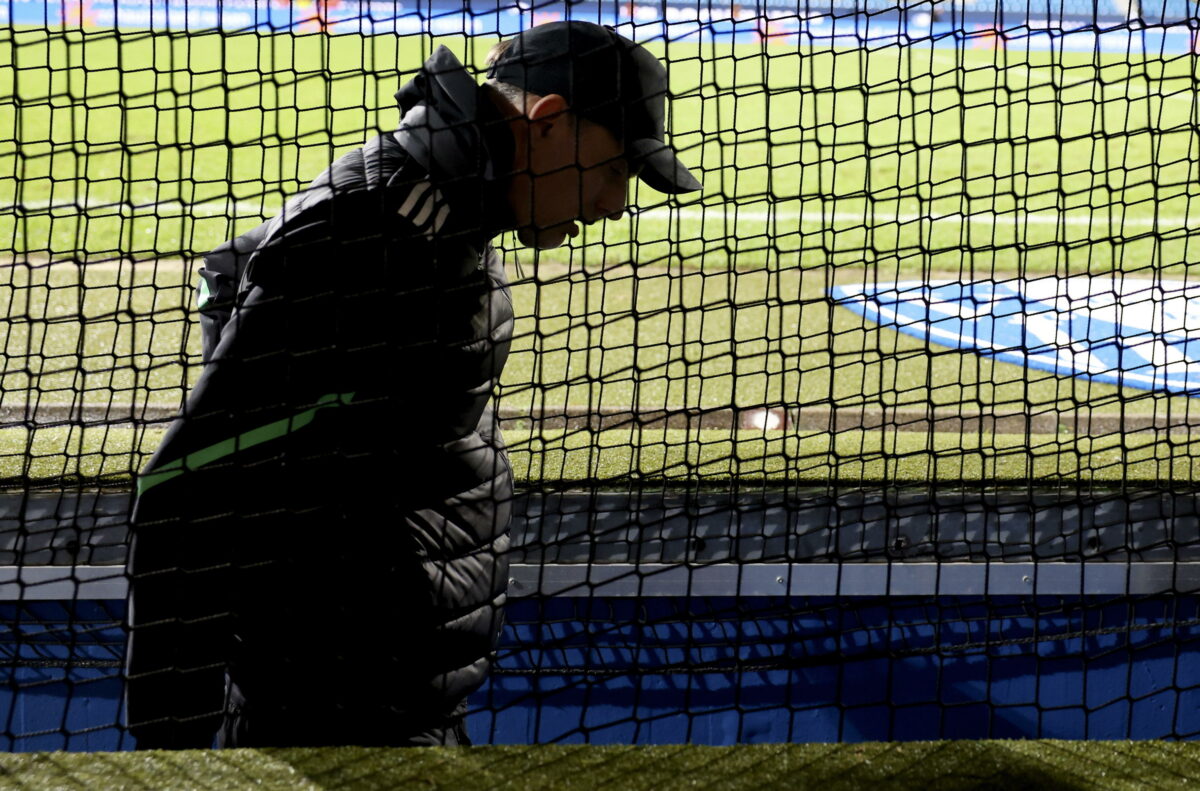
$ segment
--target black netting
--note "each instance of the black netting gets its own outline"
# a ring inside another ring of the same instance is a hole
[[[15,750],[345,744],[847,741],[961,738],[1194,738],[1200,730],[1196,393],[1200,391],[1200,293],[1193,203],[1200,178],[1196,4],[1185,0],[1074,2],[581,3],[97,0],[0,4],[0,675],[1,745]]]

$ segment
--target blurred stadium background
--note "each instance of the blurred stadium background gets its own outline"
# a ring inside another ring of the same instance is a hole
[[[439,42],[478,66],[496,37],[564,16],[611,23],[665,57],[673,87],[673,140],[706,188],[677,202],[641,187],[628,221],[589,228],[569,248],[534,256],[504,239],[519,326],[499,405],[519,485],[508,627],[495,673],[473,698],[470,731],[477,743],[733,743],[991,738],[1194,738],[1200,731],[1200,504],[1196,503],[1200,312],[1191,275],[1200,258],[1200,108],[1197,104],[1197,5],[1189,0],[750,3],[496,3],[216,0],[51,3],[16,0],[0,7],[0,472],[0,620],[2,747],[15,750],[131,748],[120,727],[124,547],[132,481],[199,371],[195,273],[205,251],[267,219],[336,157],[398,123],[392,95]]]

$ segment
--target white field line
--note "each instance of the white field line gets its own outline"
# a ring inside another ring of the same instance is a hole
[[[979,212],[965,215],[960,213],[900,214],[893,213],[758,211],[709,209],[685,209],[674,212],[658,209],[634,213],[635,218],[665,221],[675,218],[686,220],[745,222],[768,222],[773,219],[777,224],[796,220],[816,224],[853,224],[857,225],[904,224],[920,222],[963,223],[994,225],[1008,224],[1094,227],[1107,225],[1110,219],[1106,213],[1098,212],[1090,216],[1068,216],[1059,212],[1005,212],[1001,213]],[[1120,218],[1117,214],[1111,220],[1119,227],[1158,227],[1167,229],[1186,226],[1190,221],[1200,231],[1200,213],[1190,218],[1181,216]]]
[[[1010,224],[1031,225],[1102,227],[1111,223],[1119,227],[1138,227],[1171,229],[1194,225],[1200,230],[1200,209],[1192,216],[1150,216],[1122,217],[1119,210],[1096,210],[1088,216],[1087,209],[980,212],[965,214],[958,212],[925,213],[796,211],[788,209],[740,209],[734,204],[704,207],[687,207],[673,210],[663,207],[630,211],[634,219],[667,222],[676,220],[710,222],[769,222],[773,220],[778,224],[798,221],[815,225],[844,224],[860,225],[903,224],[922,222],[998,225]],[[190,204],[174,201],[140,204],[87,201],[83,203],[52,203],[48,201],[29,201],[19,204],[0,204],[0,215],[19,211],[26,212],[68,214],[72,212],[108,209],[119,215],[159,214],[162,219],[184,215],[230,216],[244,218],[271,217],[281,209],[244,201],[212,201]]]

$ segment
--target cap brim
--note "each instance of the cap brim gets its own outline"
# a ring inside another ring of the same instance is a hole
[[[634,141],[627,146],[628,159],[642,165],[639,178],[649,186],[657,191],[670,194],[691,192],[702,189],[702,184],[695,177],[679,160],[674,151],[661,140],[648,138]]]

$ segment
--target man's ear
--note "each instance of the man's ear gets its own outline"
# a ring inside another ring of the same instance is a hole
[[[529,108],[527,115],[535,135],[544,136],[560,124],[568,122],[567,112],[570,108],[565,98],[557,94],[549,94],[540,98]]]

